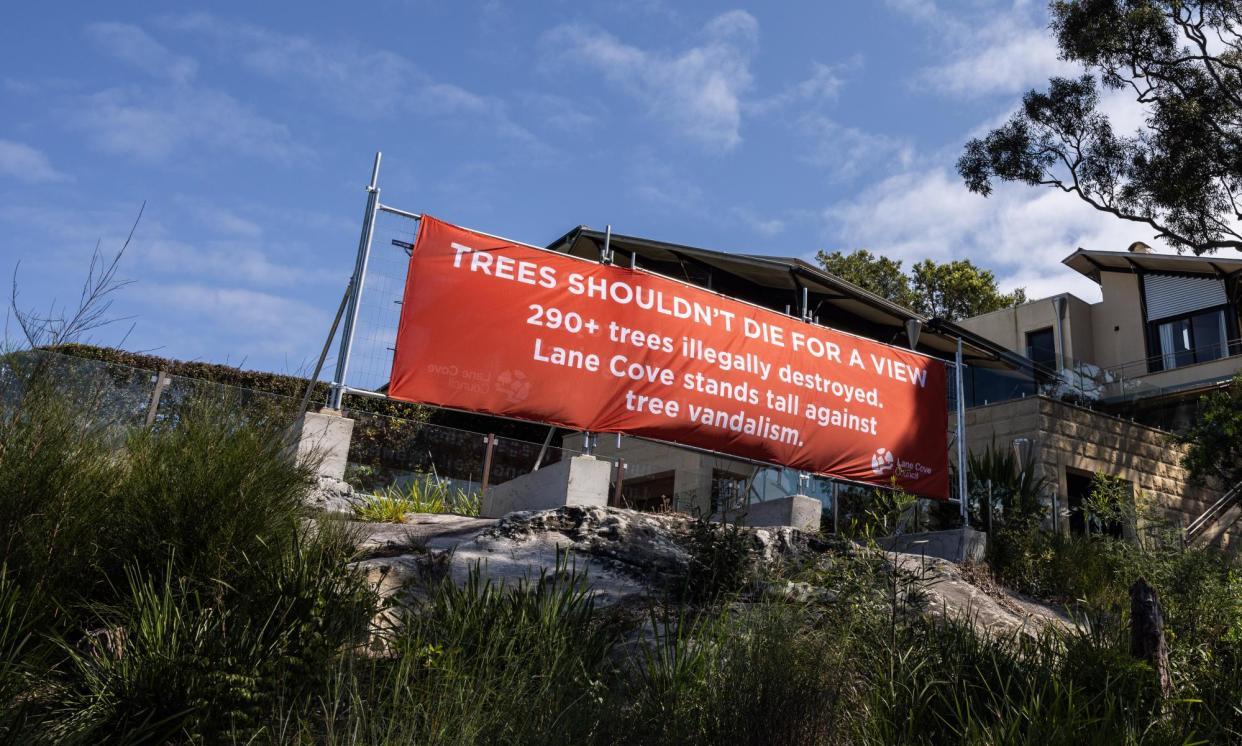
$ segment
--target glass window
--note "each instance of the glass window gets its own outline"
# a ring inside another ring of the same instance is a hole
[[[1056,357],[1054,332],[1051,326],[1043,329],[1031,331],[1026,334],[1027,350],[1027,357],[1039,365],[1055,370],[1057,362]]]
[[[1204,362],[1224,357],[1226,352],[1227,332],[1225,326],[1225,316],[1221,310],[1195,316],[1191,319],[1195,356],[1196,362]]]
[[[1205,362],[1225,357],[1228,353],[1227,347],[1228,335],[1225,313],[1221,308],[1155,324],[1156,342],[1159,347],[1159,359],[1161,368],[1167,370],[1200,362]]]

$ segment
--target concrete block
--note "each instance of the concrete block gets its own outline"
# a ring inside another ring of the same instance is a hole
[[[794,495],[783,498],[751,503],[747,506],[714,515],[711,519],[716,522],[726,521],[750,527],[791,527],[806,532],[816,532],[820,529],[823,506],[819,500],[802,495]]]
[[[319,459],[318,475],[338,480],[343,480],[348,456],[354,421],[331,410],[320,412],[306,412],[299,421],[297,431],[296,455],[300,458],[310,458]]]
[[[921,554],[958,563],[966,561],[979,562],[984,561],[986,553],[987,534],[970,528],[960,528],[951,530],[905,534],[898,536],[877,539],[877,543],[886,550],[914,554]]]
[[[515,511],[552,509],[570,505],[603,507],[607,506],[612,466],[611,462],[597,459],[591,456],[575,456],[549,465],[528,474],[489,488],[482,498],[481,517],[498,518]]]

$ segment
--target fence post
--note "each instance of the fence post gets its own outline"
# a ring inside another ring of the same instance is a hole
[[[340,347],[329,400],[329,408],[339,410],[341,406],[341,402],[347,383],[347,375],[361,298],[370,252],[380,193],[377,182],[381,158],[381,152],[376,152],[370,184],[367,188],[368,195],[353,277],[351,281],[352,291],[349,298]]]
[[[626,468],[626,464],[624,460],[618,459],[617,464],[617,477],[615,485],[614,504],[617,507],[622,507],[623,486],[624,480],[624,473]]]
[[[833,535],[839,535],[839,511],[840,483],[834,479],[832,483],[833,521]]]
[[[160,370],[157,374],[157,379],[151,396],[145,421],[145,425],[148,429],[153,426],[163,392],[167,387],[171,380],[167,373]]]
[[[482,483],[480,493],[480,498],[485,495],[488,488],[495,444],[496,444],[496,436],[490,433],[485,437],[486,447],[485,459],[483,468]]]
[[[965,406],[963,364],[963,344],[960,336],[957,340],[955,359],[955,365],[957,433],[958,481],[962,526],[969,526],[969,513],[967,487],[967,474]]]

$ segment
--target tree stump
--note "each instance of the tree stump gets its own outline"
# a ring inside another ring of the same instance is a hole
[[[1171,695],[1171,680],[1169,670],[1168,649],[1164,629],[1163,617],[1157,592],[1141,577],[1130,587],[1131,611],[1131,654],[1135,657],[1151,663],[1156,672],[1162,696],[1166,698]]]

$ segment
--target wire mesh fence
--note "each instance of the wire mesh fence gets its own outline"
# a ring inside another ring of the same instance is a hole
[[[678,513],[745,522],[747,506],[801,494],[821,501],[821,528],[827,532],[841,531],[866,515],[880,487],[846,482],[789,469],[627,436],[595,435],[589,449],[586,434],[561,432],[560,443],[530,441],[352,408],[344,412],[354,423],[344,478],[359,492],[379,494],[431,483],[472,495],[586,452],[611,464],[610,505],[632,509]],[[30,365],[45,365],[64,394],[94,418],[115,429],[119,439],[133,427],[176,427],[195,403],[229,408],[244,417],[281,418],[291,426],[299,411],[299,398],[112,363],[41,351],[11,354],[0,358],[0,403],[9,408],[19,399]],[[921,519],[938,509],[934,500],[917,501],[907,526],[917,528]]]
[[[380,209],[376,216],[370,257],[360,297],[347,384],[353,387],[377,392],[389,381],[410,250],[416,237],[418,221],[409,217]],[[335,379],[335,370],[329,370],[329,376]]]

